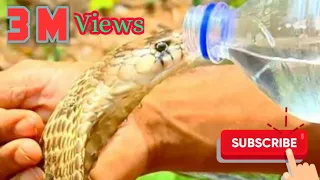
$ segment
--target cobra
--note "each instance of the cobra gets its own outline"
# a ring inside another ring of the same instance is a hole
[[[44,168],[46,179],[67,180],[85,180],[89,178],[89,173],[98,158],[99,152],[102,148],[117,130],[118,126],[124,121],[130,113],[140,102],[145,95],[155,86],[168,77],[204,64],[204,61],[189,55],[186,51],[183,45],[183,38],[181,33],[169,30],[165,30],[155,36],[152,36],[142,40],[138,40],[128,43],[109,53],[101,60],[83,74],[75,83],[64,98],[57,106],[47,123],[41,140],[44,154]]]

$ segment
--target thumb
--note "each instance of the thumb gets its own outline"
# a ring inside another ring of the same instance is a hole
[[[124,122],[105,148],[101,152],[98,159],[96,164],[90,174],[91,179],[96,180],[102,180],[106,179],[111,180],[133,180],[135,179],[144,173],[147,165],[148,153],[148,149],[142,134],[133,120]]]

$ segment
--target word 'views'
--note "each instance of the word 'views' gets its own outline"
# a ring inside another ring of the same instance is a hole
[[[99,17],[98,11],[91,11],[93,12],[81,14],[79,13],[74,13],[74,20],[78,30],[81,35],[89,33],[98,35],[99,34],[107,35],[113,32],[118,35],[127,35],[131,33],[138,35],[144,34],[144,19],[140,17],[134,18],[115,18]],[[50,10],[47,6],[38,6],[35,11],[36,25],[36,43],[55,43],[53,42],[61,43],[68,43],[70,39],[70,27],[69,6],[58,6],[53,13]],[[7,17],[10,23],[9,29],[7,32],[7,43],[26,43],[30,38],[30,33],[31,29],[30,24],[30,10],[23,6],[7,6]]]

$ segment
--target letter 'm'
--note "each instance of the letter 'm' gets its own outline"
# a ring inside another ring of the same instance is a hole
[[[67,6],[57,6],[53,14],[51,13],[50,9],[46,6],[40,6],[36,7],[36,42],[39,43],[48,43],[49,41],[52,43],[56,42],[59,43],[68,43],[69,41],[69,7]]]

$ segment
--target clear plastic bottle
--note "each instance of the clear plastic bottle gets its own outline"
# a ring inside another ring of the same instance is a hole
[[[316,123],[320,123],[320,0],[250,0],[239,9],[230,9],[227,4],[222,2],[218,3],[211,3],[205,6],[201,5],[190,9],[184,21],[184,35],[185,45],[190,52],[210,60],[215,63],[219,63],[225,59],[230,59],[236,64],[240,65],[244,70],[259,87],[263,91],[272,99],[283,107],[288,107],[288,111],[297,117],[305,121]]]

